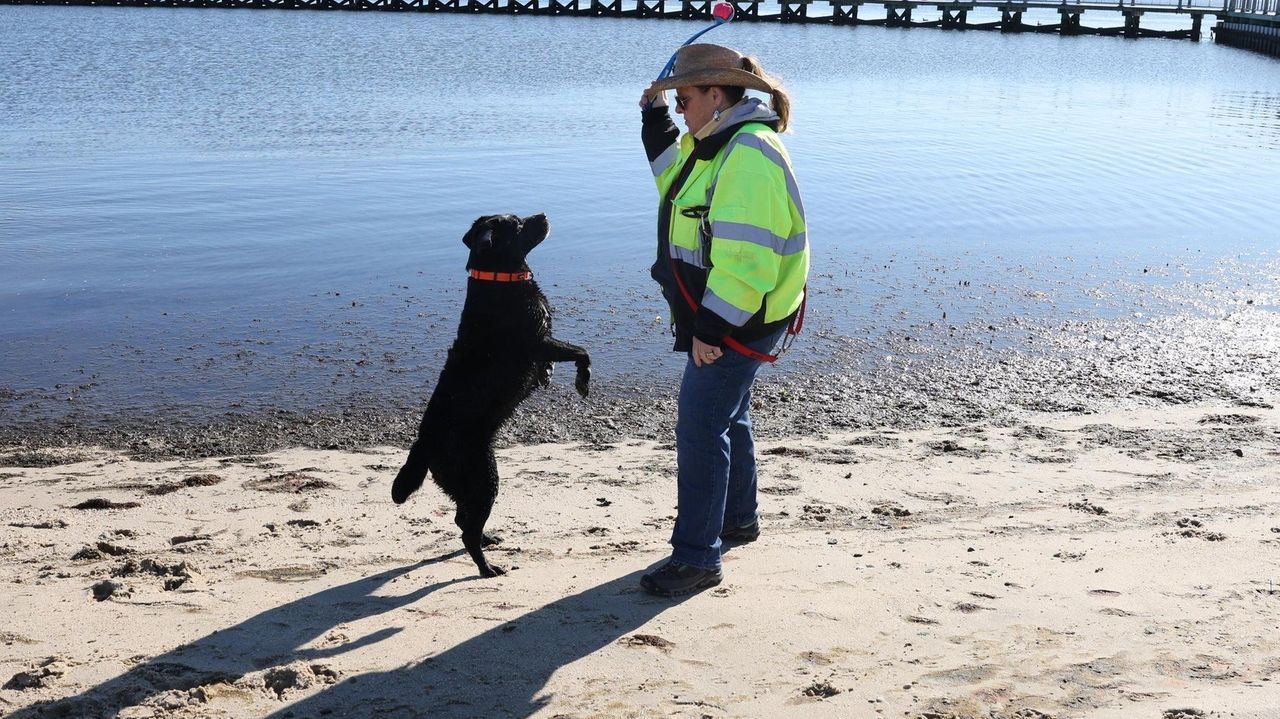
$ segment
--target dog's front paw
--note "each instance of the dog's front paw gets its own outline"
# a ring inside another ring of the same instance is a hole
[[[586,367],[580,367],[577,371],[575,384],[575,388],[582,397],[586,398],[589,393],[590,369]]]
[[[507,571],[498,566],[490,564],[488,564],[484,567],[480,568],[480,573],[482,577],[491,578],[506,574]]]

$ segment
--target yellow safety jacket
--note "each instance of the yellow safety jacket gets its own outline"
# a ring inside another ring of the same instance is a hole
[[[730,109],[715,133],[699,141],[677,130],[665,107],[644,110],[642,136],[660,195],[658,255],[651,271],[671,306],[677,351],[689,351],[692,337],[719,347],[727,335],[742,343],[766,337],[786,325],[802,304],[810,259],[803,205],[787,153],[775,131],[777,116],[757,98],[745,98]],[[699,306],[695,312],[686,304],[675,278],[676,273]]]

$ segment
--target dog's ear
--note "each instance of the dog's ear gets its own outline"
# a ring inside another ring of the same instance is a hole
[[[485,216],[477,219],[463,238],[464,245],[473,250],[481,250],[488,249],[493,246],[492,227],[489,216]]]
[[[545,214],[540,213],[526,217],[521,220],[522,224],[520,235],[522,245],[526,248],[526,252],[534,248],[549,235],[549,222]]]

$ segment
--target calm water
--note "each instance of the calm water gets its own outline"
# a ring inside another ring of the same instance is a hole
[[[638,134],[637,96],[676,45],[702,24],[671,21],[306,12],[0,7],[0,402],[11,416],[56,413],[68,404],[104,410],[318,404],[345,396],[430,386],[454,329],[463,287],[461,234],[475,216],[493,212],[548,213],[554,234],[532,257],[535,272],[559,311],[557,334],[592,348],[602,382],[670,364],[661,303],[647,278],[655,200]],[[735,24],[707,37],[757,53],[792,89],[796,120],[788,142],[805,195],[816,257],[810,358],[846,340],[937,322],[980,325],[1013,317],[1049,321],[1218,311],[1247,297],[1263,307],[1280,305],[1280,61],[1205,42]],[[1086,24],[1119,25],[1118,18],[1088,17]]]

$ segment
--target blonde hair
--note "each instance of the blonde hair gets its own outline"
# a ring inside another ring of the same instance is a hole
[[[781,133],[787,131],[790,119],[791,104],[789,96],[778,80],[765,72],[757,58],[750,56],[744,56],[741,65],[742,69],[766,80],[776,88],[771,93],[770,105],[775,114],[779,117],[777,132]],[[728,100],[737,103],[745,94],[745,88],[739,87],[724,87]]]

